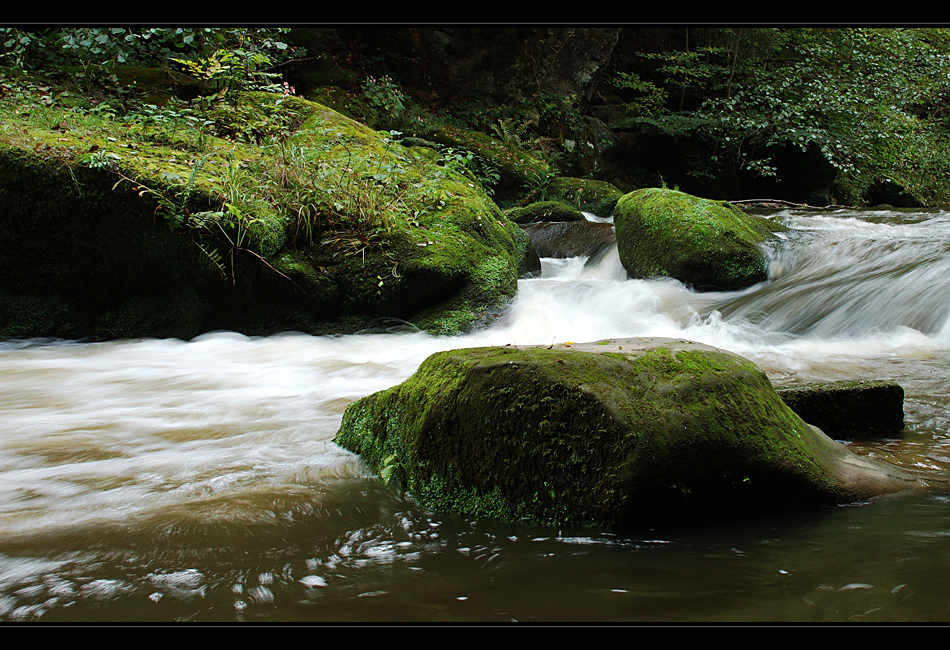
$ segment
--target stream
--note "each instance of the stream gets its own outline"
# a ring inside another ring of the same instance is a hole
[[[838,379],[888,379],[905,387],[905,429],[898,438],[850,441],[853,450],[914,470],[950,472],[950,213],[936,210],[785,211],[768,214],[792,228],[772,245],[771,281],[742,291],[695,293],[671,279],[628,280],[614,248],[598,260],[544,258],[542,276],[523,280],[508,313],[489,329],[460,337],[434,337],[422,332],[315,337],[294,332],[256,339],[231,332],[209,332],[190,341],[149,339],[92,343],[39,339],[0,342],[0,622],[281,623],[426,622],[430,623],[943,622],[950,620],[950,494],[905,492],[849,505],[726,525],[681,525],[634,534],[478,520],[424,511],[407,496],[385,487],[359,459],[331,442],[349,402],[402,381],[432,352],[459,347],[576,342],[628,336],[682,337],[733,351],[755,361],[777,386]]]

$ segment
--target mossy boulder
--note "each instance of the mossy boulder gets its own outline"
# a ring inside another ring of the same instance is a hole
[[[618,201],[624,196],[624,192],[610,183],[587,178],[559,177],[550,181],[543,191],[544,196],[550,199],[567,202],[583,212],[587,212],[603,218],[608,218],[612,215]]]
[[[231,329],[255,336],[296,329],[317,334],[358,331],[395,318],[439,334],[453,334],[487,321],[515,294],[519,272],[528,272],[531,255],[529,236],[505,217],[479,184],[327,107],[296,97],[249,91],[208,112],[222,138],[179,124],[172,130],[86,115],[67,130],[53,108],[32,105],[29,116],[12,120],[0,141],[0,337],[122,338],[148,336],[190,338],[206,330]],[[269,146],[259,131],[275,121],[281,123],[281,147]]]
[[[193,289],[215,281],[215,274],[201,263],[190,241],[163,225],[155,226],[154,203],[137,195],[130,186],[113,188],[116,181],[109,174],[82,167],[71,169],[68,162],[25,149],[4,146],[0,148],[0,304],[0,336],[21,338],[50,336],[69,337],[95,336],[101,338],[146,336],[193,336],[200,332],[201,306]]]
[[[897,468],[858,456],[802,421],[779,399],[766,376],[752,362],[731,353],[694,342],[635,338],[553,346],[508,346],[447,351],[432,355],[402,384],[355,401],[347,408],[335,442],[361,456],[387,483],[405,490],[426,508],[469,516],[617,527],[636,527],[669,520],[681,521],[840,503],[921,485],[917,480]]]
[[[674,190],[655,188],[645,188],[626,194],[618,201],[614,214],[620,260],[632,277],[670,276],[697,290],[737,290],[768,280],[768,255],[761,245],[773,237],[774,233],[786,229],[782,225],[764,218],[748,215],[728,202],[707,200]]]
[[[523,148],[513,142],[507,143],[480,132],[451,125],[444,125],[426,134],[426,138],[440,146],[471,152],[481,160],[483,165],[490,167],[499,175],[493,189],[495,199],[502,205],[512,205],[522,197],[530,186],[551,173],[553,166],[535,152]]]
[[[521,225],[540,222],[559,222],[586,221],[585,217],[579,209],[560,201],[538,201],[523,207],[512,208],[504,212],[505,216],[514,223]]]

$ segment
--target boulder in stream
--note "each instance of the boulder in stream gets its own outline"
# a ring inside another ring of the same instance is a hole
[[[747,359],[706,345],[682,340],[634,338],[552,346],[507,346],[454,350],[433,354],[404,383],[358,400],[347,408],[335,442],[361,456],[388,483],[407,492],[427,509],[478,517],[629,528],[670,520],[685,521],[848,502],[921,485],[915,477],[895,467],[859,456],[804,422],[779,398],[765,374]]]
[[[712,201],[669,189],[645,188],[627,194],[617,202],[614,215],[620,261],[632,277],[670,276],[697,290],[737,290],[768,280],[768,257],[761,245],[785,227],[779,223],[747,214],[726,201]]]
[[[904,415],[903,410],[904,390],[898,383],[882,380],[863,380],[814,383],[777,389],[778,394],[789,407],[804,420],[837,439],[846,440],[898,434],[904,427]]]
[[[584,221],[554,222],[537,222],[522,226],[529,236],[534,249],[540,257],[565,258],[580,256],[596,258],[615,245],[616,239],[612,223]]]
[[[509,220],[520,225],[541,222],[558,222],[581,221],[585,220],[583,213],[577,208],[560,201],[551,200],[535,202],[523,207],[511,208],[504,213]]]

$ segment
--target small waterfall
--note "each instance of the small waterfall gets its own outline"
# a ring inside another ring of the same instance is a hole
[[[727,318],[748,320],[765,330],[817,339],[859,337],[874,333],[898,333],[908,327],[926,335],[940,335],[950,319],[950,220],[945,214],[923,221],[898,215],[885,220],[860,219],[854,216],[795,216],[786,221],[794,230],[788,237],[789,241],[777,251],[773,264],[774,281],[760,291],[723,305],[722,312]]]

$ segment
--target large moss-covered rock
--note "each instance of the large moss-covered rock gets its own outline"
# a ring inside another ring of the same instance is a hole
[[[404,489],[428,509],[474,516],[625,527],[649,524],[669,518],[680,520],[844,502],[919,485],[916,480],[898,469],[857,456],[801,420],[779,399],[766,376],[750,361],[722,350],[686,341],[635,338],[543,347],[495,347],[447,351],[430,356],[403,384],[356,401],[347,408],[335,442],[360,455],[389,483]]]
[[[265,93],[243,93],[215,109],[215,126],[231,139],[191,131],[184,124],[173,134],[89,116],[80,128],[63,129],[33,118],[12,124],[0,141],[0,337],[92,337],[104,339],[148,336],[189,338],[209,329],[233,329],[254,336],[296,329],[317,334],[356,331],[392,321],[405,321],[438,334],[453,334],[479,324],[500,311],[516,291],[519,272],[530,272],[530,241],[528,235],[507,219],[479,185],[382,134],[315,102]],[[265,124],[276,115],[286,120],[280,147],[254,144],[239,136],[249,124]]]
[[[154,204],[136,194],[129,186],[114,188],[115,182],[107,173],[81,167],[70,169],[69,164],[26,149],[0,146],[0,316],[0,337],[85,336],[193,336],[199,333],[202,309],[194,289],[215,281],[215,275],[199,259],[191,241],[161,223],[155,225]]]
[[[784,227],[764,218],[748,215],[727,202],[706,200],[678,191],[656,188],[645,188],[627,194],[618,201],[615,211],[615,224],[621,262],[632,277],[641,278],[660,275],[672,277],[698,290],[735,290],[768,280],[767,255],[761,245]]]
[[[492,188],[495,200],[501,205],[507,206],[515,203],[523,196],[527,188],[539,178],[549,174],[552,170],[551,164],[536,152],[523,148],[515,142],[504,142],[487,134],[453,125],[446,124],[426,134],[426,138],[438,146],[470,152],[479,158],[482,164],[498,175]]]

